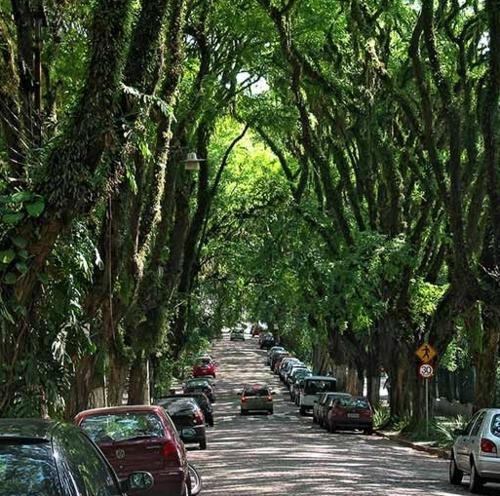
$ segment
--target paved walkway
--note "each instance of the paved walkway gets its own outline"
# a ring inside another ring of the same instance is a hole
[[[217,383],[217,401],[215,405],[215,427],[209,430],[207,451],[190,451],[189,456],[201,473],[204,485],[202,496],[282,496],[353,496],[370,495],[411,496],[415,495],[446,496],[468,494],[466,487],[458,488],[447,483],[447,462],[396,444],[377,436],[343,433],[330,434],[314,425],[310,417],[300,417],[295,406],[288,399],[288,394],[277,378],[264,366],[265,352],[259,350],[255,339],[248,338],[246,342],[230,342],[226,336],[215,344],[213,354],[221,367]],[[274,415],[240,416],[237,390],[246,382],[268,382],[276,392]],[[484,495],[500,494],[496,488],[486,488]]]

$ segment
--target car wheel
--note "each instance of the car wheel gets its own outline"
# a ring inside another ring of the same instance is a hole
[[[373,433],[373,428],[371,427],[364,429],[364,431],[363,431],[365,435],[372,435]]]
[[[478,473],[473,460],[471,462],[471,469],[469,487],[469,491],[472,493],[479,493],[481,490],[484,483],[483,479],[482,479]]]
[[[246,410],[240,410],[240,415],[241,415],[243,416],[248,414],[248,411]]]
[[[300,415],[303,416],[307,415],[306,414],[306,408],[301,406],[299,412],[300,410]]]
[[[215,379],[216,379],[216,375],[214,372],[213,377]]]
[[[317,419],[314,414],[313,412],[313,416],[312,420],[314,424],[318,423]]]
[[[449,482],[454,485],[461,485],[463,478],[464,473],[457,466],[454,457],[453,450],[450,457],[449,470]]]
[[[331,423],[329,425],[329,431],[330,433],[334,433],[336,432],[336,428],[335,424]]]
[[[205,450],[207,447],[206,439],[205,439],[201,441],[200,440],[199,446],[201,450]]]
[[[274,413],[273,409],[271,409],[267,412],[272,415]]]

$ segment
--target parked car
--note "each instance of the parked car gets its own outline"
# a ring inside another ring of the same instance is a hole
[[[300,391],[299,402],[299,410],[301,415],[305,415],[307,411],[312,409],[315,401],[321,393],[330,392],[336,392],[336,379],[328,376],[311,376],[304,379],[303,389]]]
[[[153,488],[136,493],[142,496],[184,496],[189,494],[190,479],[185,449],[174,425],[164,409],[158,405],[150,406],[127,406],[100,408],[81,412],[75,418],[75,424],[81,427],[85,432],[100,448],[120,478],[129,478],[134,471],[150,471],[156,482]],[[78,453],[78,460],[85,460],[83,453]]]
[[[353,397],[349,393],[345,393],[339,392],[333,393],[322,393],[314,403],[313,410],[313,423],[318,423],[321,427],[326,427],[327,416],[329,411],[333,406],[336,400],[341,398],[345,398],[349,399]]]
[[[284,353],[287,351],[281,346],[272,346],[267,352],[266,364],[268,365],[272,365],[272,357],[273,357],[275,353]]]
[[[274,352],[271,356],[270,365],[271,370],[273,370],[275,363],[279,360],[281,360],[291,355],[286,351],[276,351],[278,352]]]
[[[266,333],[268,334],[261,335],[261,339],[259,339],[259,343],[260,349],[269,349],[276,344],[274,336],[272,334]]]
[[[231,331],[230,335],[230,339],[231,341],[235,341],[239,340],[241,341],[245,341],[245,337],[244,330],[242,329],[235,329]]]
[[[353,397],[349,398],[338,398],[333,402],[332,406],[329,410],[326,418],[325,425],[329,432],[334,432],[339,429],[342,430],[363,430],[365,434],[371,435],[373,432],[373,410],[368,400],[363,397]]]
[[[211,403],[214,403],[216,399],[215,394],[213,383],[207,378],[194,378],[186,381],[183,387],[183,393],[187,394],[199,392],[203,393],[207,396]]]
[[[465,474],[470,474],[469,488],[472,493],[479,493],[483,485],[489,482],[500,482],[500,409],[489,408],[480,410],[476,413],[464,429],[456,432],[458,436],[452,448],[449,469],[449,479],[451,484],[460,485]]]
[[[241,415],[246,415],[251,411],[266,411],[270,414],[273,414],[273,397],[269,386],[260,384],[253,384],[255,385],[245,386],[242,392],[240,394],[240,411]]]
[[[192,372],[193,377],[201,377],[210,376],[216,379],[217,366],[216,362],[209,357],[203,357],[198,359],[194,366]]]
[[[286,379],[286,374],[290,371],[292,366],[295,366],[299,364],[304,365],[299,359],[294,357],[290,357],[289,359],[284,359],[281,363],[281,365],[279,369],[279,375],[283,383]]]
[[[294,375],[300,371],[310,371],[310,370],[307,366],[302,363],[299,363],[292,366],[285,376],[285,384],[289,390],[293,380]]]
[[[263,329],[259,324],[253,324],[251,328],[251,336],[253,337],[258,336],[262,333]]]
[[[213,409],[209,399],[204,393],[198,392],[199,393],[178,394],[170,395],[157,399],[155,403],[165,408],[165,405],[170,403],[172,399],[188,398],[192,398],[195,400],[202,411],[207,425],[214,427],[214,422]]]
[[[289,392],[291,401],[295,402],[295,401],[299,396],[299,392],[300,388],[303,384],[303,380],[307,377],[312,376],[312,372],[308,369],[304,370],[300,370],[295,374],[293,378],[293,382],[291,383]]]
[[[291,358],[289,353],[286,354],[281,356],[280,356],[275,360],[273,365],[272,366],[272,370],[274,374],[279,374],[279,371],[281,367],[282,361],[288,358]]]
[[[0,419],[0,493],[4,496],[22,496],[26,495],[49,496],[78,496],[84,494],[107,494],[126,496],[127,491],[143,491],[156,489],[154,478],[149,471],[129,472],[127,478],[120,482],[115,472],[100,450],[83,431],[72,425],[39,419]]]
[[[198,405],[194,398],[184,397],[177,398],[174,396],[161,403],[161,405],[167,412],[174,423],[181,438],[186,445],[192,443],[199,444],[200,449],[205,450],[207,445],[206,441],[205,418],[201,409]]]

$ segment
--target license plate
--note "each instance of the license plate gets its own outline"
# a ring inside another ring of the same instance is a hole
[[[189,438],[193,437],[196,435],[196,431],[194,429],[190,428],[185,428],[187,429],[182,429],[181,435],[187,438]]]
[[[357,419],[361,416],[360,415],[356,413],[350,413],[346,416],[348,416],[348,418]]]

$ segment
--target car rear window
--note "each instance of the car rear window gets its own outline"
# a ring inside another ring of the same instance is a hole
[[[98,443],[117,442],[147,437],[156,438],[161,438],[165,436],[164,427],[159,417],[155,413],[143,412],[128,412],[126,413],[118,413],[112,414],[94,415],[84,418],[80,426],[94,442]]]
[[[211,360],[208,358],[203,358],[198,361],[198,365],[201,366],[205,365],[209,365],[211,364]]]
[[[34,495],[39,496],[54,496],[59,494],[57,470],[55,464],[50,443],[38,441],[0,439],[0,495],[5,496]]]
[[[207,381],[203,379],[199,379],[201,380],[193,380],[186,382],[186,386],[189,387],[203,387],[210,386],[210,383]]]
[[[252,397],[259,396],[268,396],[270,393],[268,388],[254,387],[250,388],[246,388],[244,391],[244,396]]]
[[[304,392],[306,395],[310,395],[322,393],[327,392],[334,392],[336,389],[336,379],[330,380],[326,379],[322,380],[323,379],[318,379],[312,380],[306,379],[304,385]]]
[[[492,434],[497,437],[500,437],[500,414],[495,414],[492,419],[491,423],[491,427],[490,429]]]
[[[179,399],[171,403],[166,407],[165,407],[170,415],[177,415],[181,413],[187,412],[191,412],[199,408],[197,404],[194,399]]]

